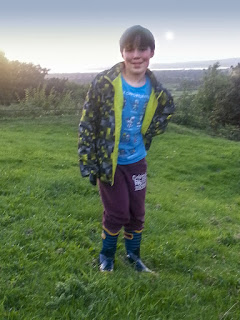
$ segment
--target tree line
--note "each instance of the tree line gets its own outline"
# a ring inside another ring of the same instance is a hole
[[[65,78],[61,79],[57,78],[46,78],[50,69],[43,68],[39,65],[35,65],[31,63],[24,63],[17,61],[11,61],[6,58],[4,53],[0,51],[0,105],[8,107],[6,110],[15,112],[24,110],[26,109],[28,114],[41,112],[42,109],[47,113],[54,113],[75,110],[81,107],[83,101],[86,95],[88,85],[80,85],[69,81]]]
[[[228,73],[221,71],[219,63],[215,63],[214,65],[209,67],[205,73],[202,82],[197,91],[197,93],[193,94],[186,88],[176,102],[177,106],[177,110],[173,120],[177,123],[196,128],[203,129],[209,132],[224,136],[233,140],[240,140],[240,62],[236,67],[231,67]]]

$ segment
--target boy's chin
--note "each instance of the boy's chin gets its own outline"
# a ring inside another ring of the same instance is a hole
[[[142,69],[144,70],[136,70],[131,73],[134,75],[142,75],[146,73],[146,69]]]
[[[146,72],[147,68],[142,67],[140,68],[131,68],[131,70],[129,70],[131,73],[137,75],[142,74]]]

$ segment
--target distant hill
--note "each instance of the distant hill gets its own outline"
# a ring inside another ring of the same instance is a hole
[[[70,81],[75,82],[81,84],[85,84],[89,83],[93,80],[97,73],[93,72],[94,73],[88,72],[90,73],[51,73],[46,76],[47,79],[52,78],[68,79]]]
[[[236,66],[239,62],[240,64],[240,56],[239,58],[235,58],[223,59],[216,60],[196,61],[183,62],[169,63],[157,63],[151,64],[151,68],[154,70],[155,69],[186,69],[203,68],[201,69],[207,68],[217,62],[221,63],[220,64],[220,67],[226,68],[230,68],[232,66]]]

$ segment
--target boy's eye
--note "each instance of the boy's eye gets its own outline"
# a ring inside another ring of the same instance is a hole
[[[126,47],[125,50],[126,52],[130,52],[134,50],[133,49],[132,47]]]
[[[130,52],[135,50],[135,48],[130,47],[126,47],[125,50],[126,52]],[[141,50],[142,52],[147,50],[149,48],[145,47],[141,47],[137,48],[140,52]]]

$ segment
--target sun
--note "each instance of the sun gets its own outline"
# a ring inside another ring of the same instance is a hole
[[[175,37],[174,33],[172,31],[168,31],[165,33],[165,37],[167,41],[168,39],[170,41],[174,39]]]

